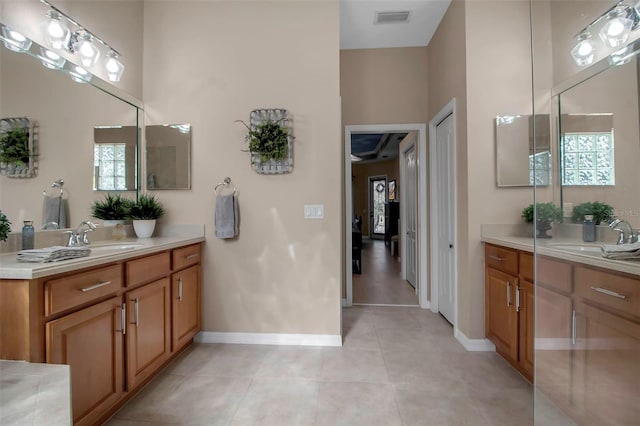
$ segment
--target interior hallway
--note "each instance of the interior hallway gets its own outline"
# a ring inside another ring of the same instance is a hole
[[[398,259],[391,256],[389,247],[385,246],[384,241],[365,238],[363,241],[361,274],[353,274],[353,303],[362,304],[419,305],[418,298],[413,288],[407,281],[400,279],[401,265]]]
[[[154,424],[295,426],[306,425],[390,426],[395,425],[443,425],[504,426],[532,424],[533,408],[532,387],[497,354],[490,352],[468,352],[454,339],[451,326],[440,316],[418,308],[384,307],[366,307],[343,308],[344,344],[342,348],[294,347],[253,345],[195,344],[171,364],[109,422],[109,426],[129,426]]]

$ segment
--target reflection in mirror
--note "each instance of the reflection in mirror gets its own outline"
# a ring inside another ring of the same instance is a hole
[[[17,179],[0,176],[0,208],[12,223],[12,232],[19,232],[23,220],[33,220],[35,228],[39,230],[46,224],[45,207],[47,199],[42,192],[52,195],[51,183],[60,179],[64,180],[64,197],[66,210],[67,226],[76,226],[80,221],[89,219],[91,203],[101,195],[93,191],[94,159],[94,127],[109,124],[136,128],[139,121],[139,109],[91,84],[74,82],[67,73],[45,68],[39,60],[27,54],[10,51],[0,46],[0,109],[3,117],[27,117],[38,123],[38,175],[28,179]],[[127,190],[136,188],[134,176],[133,182],[127,182]]]
[[[136,189],[136,155],[137,131],[135,126],[96,126],[94,130],[94,190],[124,191]]]
[[[173,125],[154,125],[146,126],[146,157],[147,189],[190,189],[190,160],[191,128],[190,124],[175,124]]]
[[[610,67],[590,78],[560,93],[557,100],[559,107],[559,129],[558,133],[561,185],[561,201],[566,208],[590,201],[599,201],[613,206],[615,216],[630,222],[634,228],[640,227],[640,200],[636,195],[640,180],[640,169],[637,162],[640,157],[640,141],[637,57],[629,63]]]
[[[497,116],[496,121],[496,174],[498,187],[531,186],[535,184],[539,186],[548,186],[551,181],[551,156],[549,122],[549,115],[539,114],[534,117],[530,115],[506,116]]]

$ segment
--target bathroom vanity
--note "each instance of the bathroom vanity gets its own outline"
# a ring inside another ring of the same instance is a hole
[[[618,261],[601,258],[599,246],[559,240],[536,241],[536,278],[534,286],[533,239],[518,237],[485,237],[485,335],[495,344],[497,352],[531,381],[535,375],[536,390],[543,392],[559,408],[579,424],[635,424],[640,416],[640,408],[637,403],[640,392],[640,276],[640,263],[632,261]]]
[[[200,329],[201,244],[204,237],[159,237],[146,240],[106,244],[95,248],[95,254],[85,258],[53,263],[25,264],[16,262],[15,253],[1,255],[0,272],[0,359],[70,365],[73,424],[82,425],[98,424],[107,419],[164,366],[193,341],[193,337]]]

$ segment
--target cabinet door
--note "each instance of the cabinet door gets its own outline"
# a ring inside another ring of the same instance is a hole
[[[577,376],[573,382],[573,395],[582,418],[586,419],[591,424],[623,426],[624,425],[637,425],[640,418],[640,406],[638,399],[640,392],[640,324],[579,301],[576,306],[577,335],[578,341],[573,360],[574,364],[573,369]]]
[[[486,268],[485,287],[485,327],[487,336],[496,346],[496,351],[513,364],[517,364],[518,350],[518,340],[517,313],[515,307],[515,288],[519,279],[513,276],[488,267]]]
[[[147,378],[167,360],[170,354],[170,278],[164,278],[126,293],[127,313],[127,329],[126,336],[127,348],[126,352],[127,360],[127,389],[131,390]]]
[[[121,302],[119,298],[114,298],[46,323],[46,363],[70,364],[73,419],[74,424],[92,424],[123,395],[123,338],[121,333],[122,321]]]
[[[522,373],[531,381],[533,380],[534,364],[534,288],[532,283],[523,279],[517,289],[516,296],[516,309],[518,312],[518,328],[519,332],[518,359],[518,365]]]
[[[548,395],[562,407],[567,407],[570,403],[571,364],[572,336],[572,302],[570,297],[539,285],[536,288],[536,319],[535,330],[536,340],[535,367],[536,387]]]
[[[174,352],[179,349],[189,342],[200,329],[200,266],[196,265],[172,275],[172,347]]]

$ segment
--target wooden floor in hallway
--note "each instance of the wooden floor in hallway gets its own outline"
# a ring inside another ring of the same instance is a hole
[[[361,274],[353,274],[353,303],[360,304],[418,305],[418,298],[412,286],[400,277],[401,265],[398,258],[391,256],[390,249],[385,244],[383,240],[363,239]]]

